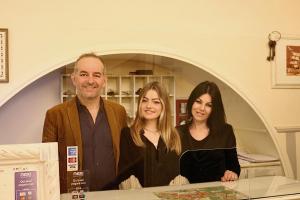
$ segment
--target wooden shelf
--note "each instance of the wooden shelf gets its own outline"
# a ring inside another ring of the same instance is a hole
[[[102,98],[114,101],[119,103],[124,106],[127,112],[130,116],[130,118],[134,118],[136,113],[138,96],[135,92],[140,88],[144,87],[145,84],[152,81],[159,81],[165,87],[169,94],[169,98],[171,106],[171,113],[174,119],[173,118],[174,125],[176,120],[174,115],[175,111],[175,99],[176,95],[175,90],[175,77],[172,75],[107,75],[107,83],[103,92],[101,95]],[[75,96],[75,89],[70,78],[70,74],[61,74],[61,103]],[[114,95],[108,95],[107,92],[114,92]],[[67,92],[71,94],[63,94]],[[124,92],[129,93],[124,95]]]

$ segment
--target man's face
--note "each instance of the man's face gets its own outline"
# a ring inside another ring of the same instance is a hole
[[[77,94],[80,99],[89,100],[91,100],[99,98],[101,94],[102,89],[105,87],[106,82],[106,78],[104,74],[104,66],[102,62],[98,59],[93,57],[84,57],[77,62],[77,70],[72,74],[71,78],[74,86],[75,86]]]

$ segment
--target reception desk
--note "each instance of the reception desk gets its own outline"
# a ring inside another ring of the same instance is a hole
[[[203,190],[213,191],[216,187],[217,191],[221,188],[225,189],[230,196],[224,196],[224,194],[218,194],[213,197],[215,198],[216,196],[220,199],[261,199],[259,198],[268,199],[300,199],[300,182],[298,181],[281,176],[270,176],[266,177],[259,177],[248,179],[243,179],[233,182],[214,182],[194,184],[179,186],[173,186],[153,187],[140,189],[122,190],[116,190],[97,192],[86,192],[86,200],[97,200],[101,199],[108,200],[128,200],[141,199],[145,200],[176,199],[192,199],[201,199],[199,198],[195,198],[195,191],[198,190],[200,195],[204,194],[207,195],[207,192],[203,192]],[[70,194],[61,194],[61,200],[72,200],[72,195]],[[169,195],[168,197],[160,198],[159,195],[164,193]],[[177,192],[179,196],[172,198],[170,197],[171,193],[174,196]],[[194,193],[194,198],[190,197],[188,193]],[[179,195],[185,193],[184,197]],[[231,196],[234,192],[235,196]],[[206,195],[201,197],[207,197]],[[229,198],[222,198],[227,197]]]

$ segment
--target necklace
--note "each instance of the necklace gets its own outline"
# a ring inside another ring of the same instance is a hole
[[[158,129],[154,130],[148,129],[144,127],[143,130],[144,128],[144,135],[147,139],[148,140],[156,147],[154,148],[157,148],[160,135],[160,131]]]

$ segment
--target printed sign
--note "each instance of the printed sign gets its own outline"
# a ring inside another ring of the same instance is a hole
[[[72,191],[71,195],[72,193],[72,200],[86,200],[86,195],[83,190],[79,190],[81,191]]]
[[[77,171],[78,169],[78,147],[76,146],[68,146],[67,149],[67,171]]]
[[[37,172],[35,171],[25,171],[21,172],[15,172],[15,200],[37,200]]]
[[[76,199],[83,200],[85,199],[85,192],[89,191],[89,175],[88,170],[86,170],[82,171],[68,172],[67,180],[67,184],[68,192],[71,193],[72,193],[72,199]]]

